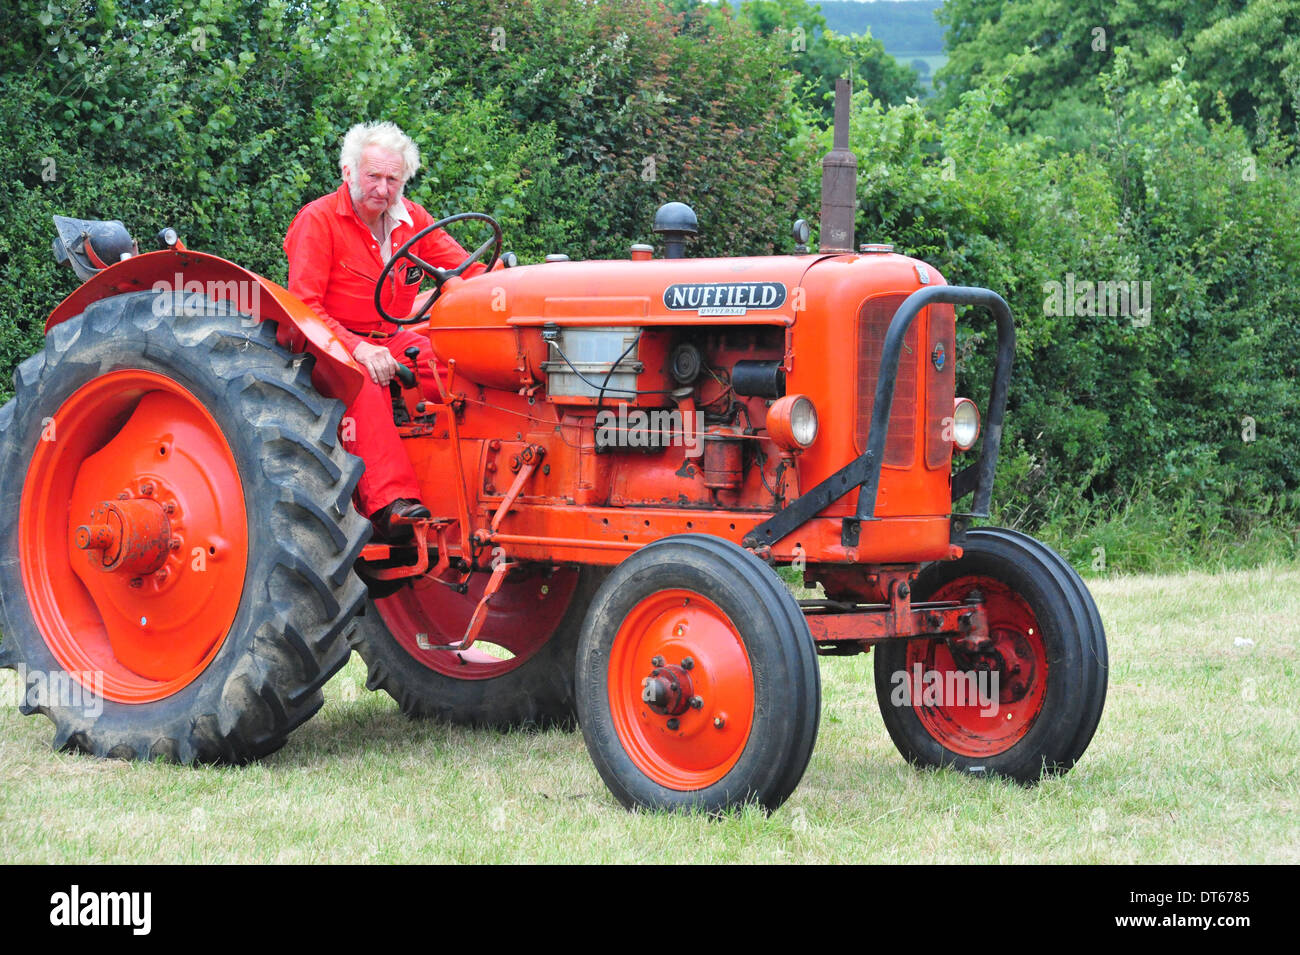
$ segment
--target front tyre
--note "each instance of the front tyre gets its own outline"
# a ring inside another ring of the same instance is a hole
[[[773,812],[789,797],[802,777],[815,744],[820,712],[820,678],[814,645],[797,603],[776,575],[754,555],[723,539],[692,533],[665,538],[639,549],[616,568],[594,599],[579,641],[576,683],[580,724],[592,759],[611,792],[627,807],[717,812],[753,803]]]
[[[44,349],[22,363],[15,373],[16,397],[0,411],[0,503],[12,517],[0,530],[1,664],[20,671],[24,713],[43,712],[55,725],[54,746],[121,758],[242,762],[271,753],[322,705],[321,687],[350,654],[343,633],[365,595],[351,568],[370,531],[349,501],[362,467],[336,440],[342,405],[312,390],[310,358],[291,355],[276,344],[275,325],[248,320],[223,303],[143,291],[104,299],[49,332]]]
[[[976,774],[997,774],[1027,783],[1071,769],[1086,749],[1099,723],[1107,688],[1107,651],[1105,635],[1096,605],[1077,573],[1055,551],[1025,535],[1005,529],[981,528],[969,532],[959,560],[928,565],[913,586],[913,601],[963,601],[977,591],[984,600],[991,642],[975,654],[951,640],[886,641],[874,649],[877,700],[888,732],[902,755],[917,767],[951,767]]]

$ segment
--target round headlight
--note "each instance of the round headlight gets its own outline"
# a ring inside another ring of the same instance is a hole
[[[818,430],[818,416],[812,401],[806,396],[796,394],[782,397],[769,407],[767,415],[767,430],[772,440],[786,450],[797,451],[808,447],[815,441]]]
[[[980,423],[978,410],[975,404],[970,399],[962,398],[956,398],[951,427],[953,443],[962,451],[970,450],[974,446],[979,434]]]

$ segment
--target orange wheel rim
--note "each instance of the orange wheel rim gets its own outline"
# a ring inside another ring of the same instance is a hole
[[[234,457],[221,429],[200,401],[180,384],[157,373],[135,369],[111,372],[80,387],[45,421],[27,473],[20,506],[19,548],[23,583],[36,626],[59,665],[90,688],[91,674],[107,699],[124,703],[145,703],[165,698],[191,683],[217,654],[238,612],[247,566],[247,521],[242,484]]]
[[[754,681],[749,656],[735,624],[716,604],[688,590],[665,590],[645,598],[631,609],[615,636],[609,662],[608,690],[613,724],[628,757],[648,778],[667,788],[682,791],[700,790],[723,779],[739,760],[748,742],[754,719]]]
[[[933,680],[936,688],[977,686],[977,692],[956,703],[952,699],[936,704],[922,702],[916,714],[931,736],[951,751],[971,758],[985,758],[1005,752],[1021,741],[1040,716],[1046,694],[1049,667],[1045,642],[1038,618],[1025,600],[1007,585],[993,578],[969,575],[948,583],[928,599],[936,601],[963,601],[975,588],[983,593],[991,643],[990,648],[973,659],[957,660],[945,640],[910,641],[906,657],[907,677],[919,686]],[[977,673],[971,665],[983,668]]]

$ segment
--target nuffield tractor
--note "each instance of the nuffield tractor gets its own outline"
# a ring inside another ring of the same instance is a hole
[[[1100,721],[1107,681],[1105,633],[1081,577],[1050,548],[1016,531],[970,525],[988,512],[1015,347],[1012,314],[994,291],[949,285],[934,267],[881,246],[854,248],[855,168],[840,102],[835,149],[826,160],[819,250],[799,222],[792,255],[695,259],[683,253],[697,222],[687,206],[670,202],[655,217],[665,254],[637,245],[626,260],[513,264],[495,222],[479,213],[452,217],[493,233],[468,256],[489,268],[472,278],[420,262],[407,244],[375,278],[377,304],[397,262],[414,260],[435,284],[399,322],[428,337],[438,361],[435,394],[408,371],[393,393],[393,414],[432,516],[381,542],[352,502],[363,464],[340,445],[363,372],[325,322],[281,286],[160,232],[156,250],[139,253],[120,223],[60,220],[56,250],[86,281],[48,316],[44,348],[17,367],[14,399],[0,411],[2,664],[20,671],[24,713],[42,712],[55,723],[54,745],[105,757],[241,763],[273,752],[322,705],[322,687],[356,649],[368,669],[368,687],[387,691],[406,713],[481,727],[579,725],[594,763],[615,797],[627,806],[719,810],[752,802],[774,810],[797,787],[817,740],[820,705],[819,657],[874,652],[876,695],[888,732],[907,761],[1029,781],[1073,767]],[[978,306],[996,329],[996,367],[983,408],[955,391],[956,306]],[[817,599],[796,599],[776,569],[795,566]]]

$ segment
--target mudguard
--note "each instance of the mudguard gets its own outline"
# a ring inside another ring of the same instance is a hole
[[[277,342],[291,351],[311,354],[315,359],[311,382],[320,393],[350,404],[364,381],[364,372],[331,328],[309,307],[283,287],[218,256],[188,250],[169,249],[131,256],[92,276],[54,309],[44,326],[47,334],[52,328],[82,312],[95,301],[118,294],[148,290],[193,292],[228,302],[260,321],[269,320],[277,322]]]

